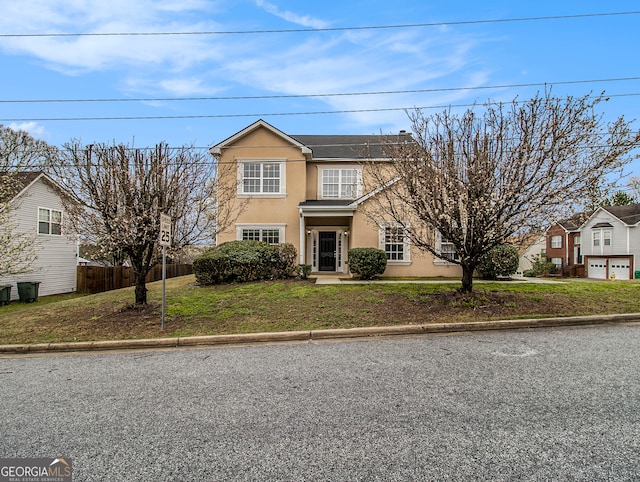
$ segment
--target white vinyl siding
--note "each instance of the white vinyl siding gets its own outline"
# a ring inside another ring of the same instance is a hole
[[[67,232],[57,236],[56,231],[60,228],[58,223],[48,223],[49,233],[53,229],[53,235],[37,234],[40,228],[39,221],[39,212],[44,205],[49,212],[59,212],[62,220],[64,216],[64,209],[60,198],[56,190],[43,180],[38,180],[25,191],[16,201],[11,212],[12,217],[15,221],[18,231],[32,234],[35,240],[35,248],[37,252],[37,257],[32,272],[20,275],[0,278],[0,285],[12,285],[11,296],[13,300],[18,298],[16,283],[23,281],[40,283],[38,292],[39,296],[44,296],[56,294],[74,292],[76,288],[77,250],[77,241]],[[52,219],[57,220],[57,214]]]

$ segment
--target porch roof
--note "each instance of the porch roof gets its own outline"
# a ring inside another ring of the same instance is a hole
[[[354,200],[308,200],[299,203],[298,207],[302,216],[309,217],[316,217],[347,216],[352,217],[356,207]]]

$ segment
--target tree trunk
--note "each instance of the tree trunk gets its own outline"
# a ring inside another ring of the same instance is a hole
[[[462,285],[460,291],[463,293],[471,293],[473,288],[473,276],[475,269],[475,264],[463,263],[461,265],[463,273],[462,276]]]
[[[146,275],[146,274],[134,269],[135,287],[135,305],[142,305],[147,303]]]

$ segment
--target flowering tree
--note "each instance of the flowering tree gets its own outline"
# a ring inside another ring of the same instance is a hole
[[[214,236],[216,231],[224,228],[220,221],[228,222],[233,218],[229,213],[234,211],[233,198],[229,193],[216,191],[215,180],[216,166],[211,160],[190,147],[171,148],[164,144],[159,144],[150,149],[138,149],[123,145],[93,145],[83,146],[78,142],[72,142],[64,146],[64,162],[54,168],[59,182],[80,201],[78,205],[69,205],[72,212],[71,220],[77,232],[85,234],[96,245],[102,247],[106,254],[124,253],[134,268],[136,304],[145,304],[147,300],[145,277],[158,258],[158,242],[161,212],[170,215],[173,223],[173,249],[177,250]],[[222,206],[224,214],[219,216]]]
[[[409,114],[413,131],[413,140],[390,139],[387,148],[391,163],[369,162],[374,195],[367,212],[371,218],[394,221],[402,225],[414,246],[440,257],[439,239],[452,244],[457,254],[448,259],[462,267],[462,292],[471,292],[474,272],[481,257],[495,246],[506,242],[511,236],[545,224],[555,218],[564,217],[575,203],[579,203],[592,186],[617,171],[636,156],[631,152],[640,145],[640,133],[632,131],[630,124],[621,117],[608,125],[594,110],[604,97],[556,98],[547,93],[527,101],[485,105],[481,113],[474,108],[459,115],[448,112],[426,116],[419,110]]]
[[[15,198],[25,185],[21,182],[26,170],[39,170],[56,159],[58,154],[57,149],[43,141],[35,139],[26,132],[20,130],[16,130],[0,125],[0,277],[20,274],[31,271],[36,258],[35,241],[35,232],[28,232],[20,229],[16,221],[12,216],[12,212],[19,206],[19,200]]]

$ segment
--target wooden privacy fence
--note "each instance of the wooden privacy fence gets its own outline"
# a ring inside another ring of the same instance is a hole
[[[134,282],[134,275],[133,268],[120,266],[112,267],[86,266],[77,266],[77,293],[96,293],[133,286]],[[170,278],[185,275],[192,274],[192,265],[188,264],[166,264],[166,278]],[[162,265],[155,265],[146,276],[146,282],[150,282],[157,281],[162,279]]]

